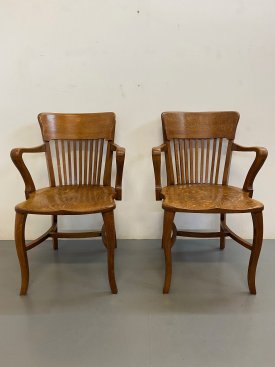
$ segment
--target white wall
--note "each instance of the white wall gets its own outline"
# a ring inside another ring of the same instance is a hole
[[[160,238],[162,217],[161,204],[154,201],[154,183],[150,148],[161,143],[160,112],[167,110],[204,111],[211,110],[238,110],[241,115],[236,141],[245,145],[261,145],[269,148],[269,157],[255,184],[255,197],[265,203],[265,238],[275,238],[274,184],[275,180],[274,116],[275,98],[275,2],[270,0],[195,0],[191,1],[177,0],[114,0],[68,0],[0,0],[0,95],[1,133],[0,150],[1,204],[0,235],[2,240],[13,238],[14,204],[23,200],[24,186],[18,173],[10,161],[9,152],[12,147],[38,145],[42,142],[36,116],[40,111],[69,112],[85,112],[114,111],[117,115],[117,128],[116,141],[126,149],[123,201],[117,203],[116,218],[119,238]],[[192,216],[180,215],[176,221],[183,227],[200,228],[214,227],[218,221],[211,216]],[[237,153],[232,168],[232,182],[241,184],[245,170],[250,161],[244,153]],[[229,222],[246,237],[251,237],[251,224],[247,215],[236,215]],[[48,183],[41,156],[28,159],[40,186]],[[48,222],[47,218],[30,218],[27,237],[32,238],[46,227]],[[71,218],[62,219],[62,227],[87,228],[91,218],[78,217],[74,222]],[[94,227],[99,221],[98,217],[94,222]]]

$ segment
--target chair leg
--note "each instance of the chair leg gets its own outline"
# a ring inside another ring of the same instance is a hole
[[[225,236],[222,226],[220,225],[220,230],[221,234],[220,241],[220,248],[222,251],[225,247]],[[226,216],[225,214],[221,214],[220,217],[220,224],[225,223],[226,223]]]
[[[105,234],[105,230],[104,223],[101,230],[102,234],[102,240],[105,247],[107,248]],[[117,248],[117,244],[116,231],[115,234],[115,248]]]
[[[256,273],[257,265],[261,250],[263,238],[263,219],[262,212],[255,212],[257,213],[252,213],[253,227],[253,245],[249,262],[248,273],[247,277],[248,279],[248,283],[249,289],[251,294],[256,294],[256,284],[255,286]]]
[[[115,294],[118,292],[115,278],[114,267],[114,254],[116,238],[115,233],[114,215],[113,211],[109,211],[109,212],[102,213],[104,223],[106,240],[107,247],[108,261],[108,274],[110,287],[113,294]]]
[[[26,214],[16,213],[15,224],[15,240],[16,248],[20,266],[21,272],[21,286],[20,295],[25,295],[27,292],[29,281],[29,269],[27,253],[25,243],[25,225],[27,216]]]
[[[171,246],[172,248],[176,240],[177,236],[177,228],[174,222],[173,221],[172,228],[172,233],[171,242]],[[164,249],[164,244],[162,239],[161,248]]]
[[[172,270],[172,262],[171,255],[172,241],[171,234],[175,212],[167,211],[165,209],[164,214],[163,231],[162,242],[164,250],[165,256],[165,279],[164,283],[163,292],[165,294],[169,293],[170,286],[171,282]]]
[[[52,238],[53,242],[53,248],[54,250],[58,250],[58,238],[56,237],[54,237]],[[57,215],[53,215],[52,218],[52,224],[56,224],[56,231],[54,232],[57,232]]]

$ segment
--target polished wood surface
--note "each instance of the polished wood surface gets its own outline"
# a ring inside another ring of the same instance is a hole
[[[108,142],[103,139],[95,139],[91,140],[85,139],[87,140],[55,140],[54,144],[50,144],[50,148],[51,152],[53,169],[57,174],[55,178],[55,183],[61,186],[64,185],[99,185],[103,182],[102,168],[104,161],[103,153],[107,148]]]
[[[26,214],[16,213],[15,224],[15,240],[16,248],[20,266],[21,272],[21,282],[20,295],[25,295],[27,291],[29,282],[29,267],[27,255],[27,251],[25,243],[25,227],[27,215]]]
[[[262,147],[244,147],[235,143],[232,146],[232,151],[252,152],[256,152],[255,158],[246,176],[245,181],[243,185],[243,190],[249,192],[249,194],[252,198],[253,192],[253,186],[254,180],[257,174],[263,165],[267,157],[268,153],[267,149]]]
[[[233,112],[204,112],[200,113],[192,112],[165,112],[161,114],[162,119],[164,138],[165,140],[180,139],[202,139],[225,138],[230,140],[234,139],[237,126],[239,119],[239,112],[231,111]]]
[[[249,197],[249,193],[235,187],[225,185],[197,184],[191,184],[187,185],[175,185],[162,188],[161,194],[163,197],[163,209],[182,212],[207,213],[240,213],[253,212],[263,210],[263,204]]]
[[[262,216],[263,204],[256,200],[252,199],[253,193],[253,183],[256,176],[267,157],[267,149],[260,147],[242,147],[234,142],[239,115],[237,112],[162,112],[162,123],[164,140],[163,144],[152,149],[152,155],[155,178],[155,190],[156,200],[163,200],[164,218],[162,244],[165,255],[165,278],[163,292],[168,293],[170,288],[172,271],[171,249],[177,236],[207,238],[220,237],[220,250],[225,249],[225,238],[229,236],[242,246],[251,251],[248,273],[248,285],[251,293],[256,294],[255,278],[257,265],[261,249],[263,228]],[[215,232],[196,232],[177,229],[173,221],[176,212],[209,213],[216,213],[220,215],[220,230]],[[228,186],[233,151],[255,152],[256,156],[247,174],[242,188]],[[252,244],[240,237],[229,228],[226,223],[226,213],[251,213],[253,221],[253,240]],[[161,152],[165,155],[167,186],[162,188],[161,175]]]
[[[64,140],[99,139],[114,140],[115,126],[115,114],[112,112],[108,112],[104,113],[68,114],[56,113],[41,113],[37,116],[40,124],[43,140],[46,141],[63,139]]]
[[[50,237],[53,241],[53,249],[58,250],[58,238],[74,238],[103,237],[104,244],[107,250],[109,282],[112,293],[117,293],[114,271],[114,249],[116,245],[116,234],[114,226],[114,218],[115,200],[122,200],[122,179],[125,155],[125,149],[114,143],[115,125],[115,114],[111,112],[105,113],[77,114],[42,113],[38,117],[44,142],[43,145],[33,148],[16,148],[11,151],[11,158],[18,169],[24,181],[26,201],[19,203],[16,207],[15,238],[18,256],[21,269],[21,277],[22,281],[20,295],[26,294],[28,286],[29,272],[27,252]],[[70,215],[89,214],[102,213],[104,224],[104,231],[94,231],[67,233],[58,231],[58,215]],[[24,153],[44,153],[47,164],[50,187],[37,190],[30,173],[24,162],[23,157]],[[24,235],[27,214],[52,215],[52,226],[41,236],[26,245]],[[113,153],[114,151],[116,156],[116,170],[115,187],[111,186]]]
[[[28,169],[23,160],[23,154],[28,153],[41,153],[46,151],[46,147],[44,143],[43,145],[31,148],[16,148],[12,149],[11,154],[11,158],[13,162],[19,171],[24,181],[25,185],[25,194],[26,198],[28,198],[30,193],[35,191],[36,190],[34,182]]]
[[[66,186],[52,187],[40,189],[30,194],[29,199],[15,206],[16,212],[34,214],[59,215],[89,214],[109,211],[115,209],[115,203],[114,199],[115,195],[115,189],[108,186],[93,186],[88,185],[84,186]]]
[[[175,174],[172,179],[177,184],[209,183],[214,184],[222,183],[226,162],[225,158],[222,162],[222,152],[227,150],[229,142],[227,139],[220,138],[218,139],[174,139],[168,144],[171,156],[172,166],[175,167]]]

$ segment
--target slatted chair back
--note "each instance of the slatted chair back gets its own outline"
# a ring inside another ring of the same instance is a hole
[[[165,156],[166,160],[167,180],[167,185],[180,184],[219,184],[217,183],[227,184],[229,175],[232,151],[232,147],[239,118],[239,114],[235,112],[163,112],[162,119],[164,140],[167,146]]]
[[[110,111],[105,113],[73,114],[43,113],[39,114],[38,118],[40,125],[43,139],[46,146],[46,155],[49,177],[51,186],[78,185],[111,185],[112,151],[110,144],[114,140],[115,128],[115,114]]]

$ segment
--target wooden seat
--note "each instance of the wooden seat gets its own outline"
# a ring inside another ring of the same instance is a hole
[[[225,238],[229,236],[241,245],[251,251],[247,275],[249,289],[252,294],[256,294],[255,278],[257,265],[262,245],[263,231],[263,221],[262,216],[263,204],[253,199],[253,183],[256,176],[266,159],[267,155],[267,149],[259,147],[242,147],[234,142],[239,116],[238,112],[164,112],[162,116],[162,123],[164,140],[163,144],[152,149],[152,154],[155,177],[155,188],[156,200],[163,200],[164,217],[162,241],[165,257],[165,276],[163,293],[168,293],[170,288],[172,273],[172,265],[171,250],[177,236],[189,237],[208,238],[216,237],[220,238],[220,250],[225,248]],[[216,213],[220,215],[220,229],[216,232],[196,232],[177,229],[174,220],[176,212],[195,213]],[[247,174],[242,188],[233,187],[228,185],[232,154],[234,151],[255,152],[256,156]],[[251,213],[253,224],[253,240],[251,244],[233,232],[226,224],[226,213]],[[162,189],[161,178],[161,152],[165,155],[167,186]]]
[[[50,237],[53,241],[53,249],[58,250],[58,238],[78,238],[101,237],[107,250],[109,284],[113,294],[117,292],[114,269],[114,252],[116,245],[116,235],[114,219],[115,200],[121,200],[122,194],[122,178],[125,153],[125,149],[114,144],[115,124],[115,114],[111,112],[104,113],[69,114],[49,113],[41,113],[38,117],[44,143],[40,146],[32,148],[16,148],[11,151],[11,158],[18,169],[24,181],[26,201],[20,203],[16,206],[15,235],[16,248],[21,270],[21,286],[20,295],[26,295],[29,282],[29,268],[27,252]],[[75,215],[101,213],[103,218],[102,230],[82,232],[58,232],[58,215]],[[50,186],[37,190],[30,173],[25,164],[22,157],[24,153],[41,153],[45,153]],[[26,244],[25,239],[25,225],[28,214],[52,215],[52,226],[38,238]],[[116,152],[116,170],[115,187],[111,186],[113,153]]]
[[[161,194],[163,197],[163,208],[167,210],[172,210],[180,212],[209,213],[238,213],[255,212],[263,209],[263,204],[249,197],[249,193],[235,187],[222,185],[206,184],[190,184],[186,185],[173,185],[162,188]]]
[[[115,189],[111,187],[99,186],[67,186],[43,188],[32,193],[30,193],[29,198],[16,206],[16,211],[21,213],[55,215],[60,215],[89,214],[109,211],[115,209]]]

